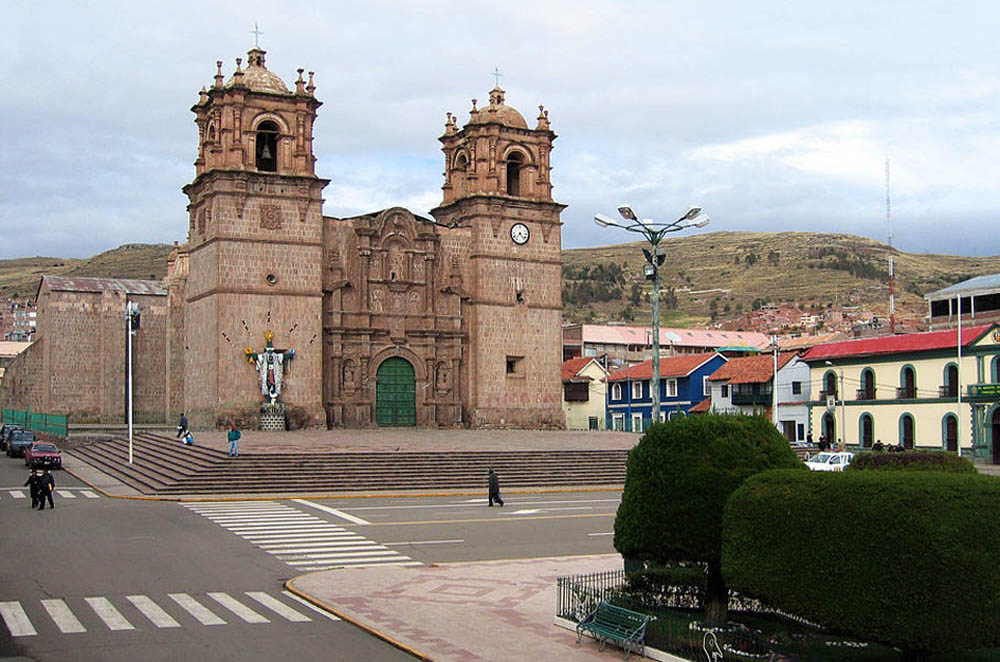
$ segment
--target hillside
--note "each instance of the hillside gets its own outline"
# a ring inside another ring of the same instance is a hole
[[[0,260],[0,298],[34,298],[42,275],[149,279],[161,279],[166,275],[167,259],[174,246],[168,244],[128,244],[86,259],[38,257]]]
[[[717,232],[666,238],[661,245],[666,256],[662,271],[661,308],[663,323],[676,326],[701,325],[735,319],[763,304],[793,302],[809,310],[861,306],[880,316],[888,315],[888,246],[875,240],[846,234],[795,232],[773,233],[741,232]],[[644,241],[563,251],[564,318],[571,322],[646,321],[650,313],[651,282],[642,279]],[[42,257],[0,260],[0,297],[33,298],[42,274],[131,278],[162,278],[166,271],[166,260],[173,247],[167,244],[131,244],[83,260]],[[1000,272],[1000,256],[978,257],[903,253],[895,252],[897,318],[920,320],[927,314],[923,294],[977,275]]]

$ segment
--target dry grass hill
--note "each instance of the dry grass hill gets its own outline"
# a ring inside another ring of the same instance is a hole
[[[707,324],[714,313],[717,320],[731,319],[761,303],[795,302],[807,308],[861,305],[880,315],[888,314],[887,245],[874,240],[846,234],[797,232],[773,233],[743,232],[717,232],[667,238],[661,245],[665,253],[661,306],[664,322],[677,326]],[[651,283],[642,279],[642,241],[608,246],[563,250],[564,316],[569,321],[621,321],[631,315],[638,320],[649,319]],[[129,244],[86,259],[36,257],[0,260],[0,296],[34,297],[42,274],[131,278],[163,278],[171,244]],[[919,319],[927,313],[922,294],[974,276],[1000,272],[1000,257],[970,257],[895,252],[897,316]]]

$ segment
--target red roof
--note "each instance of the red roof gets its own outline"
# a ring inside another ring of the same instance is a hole
[[[730,384],[753,383],[767,383],[773,378],[773,366],[774,360],[773,355],[762,354],[761,355],[731,359],[717,370],[709,377],[709,381],[719,381],[726,380]],[[779,353],[778,362],[779,369],[797,355],[793,352],[786,353]]]
[[[591,357],[575,357],[565,361],[562,365],[562,379],[563,383],[574,380],[591,380],[592,378],[577,374],[588,364],[595,359]]]
[[[706,412],[710,411],[711,407],[711,396],[707,397],[697,404],[689,408],[688,411],[689,414],[694,413],[699,413]]]
[[[715,356],[721,356],[714,352],[697,354],[688,354],[659,359],[660,377],[681,377],[689,374]],[[652,361],[651,359],[625,369],[615,372],[608,377],[606,381],[637,380],[652,379]]]
[[[829,343],[814,346],[805,352],[802,357],[805,361],[817,361],[827,359],[920,352],[957,348],[957,328],[949,330],[896,335]],[[962,345],[967,346],[979,339],[995,325],[985,324],[962,329]]]

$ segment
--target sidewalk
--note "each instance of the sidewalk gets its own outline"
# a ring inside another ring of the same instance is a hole
[[[621,569],[620,555],[602,555],[442,564],[432,566],[335,569],[295,577],[286,584],[341,617],[423,659],[438,662],[496,662],[502,660],[604,660],[621,659],[618,648],[599,652],[596,641],[586,638],[578,645],[574,633],[553,624],[556,608],[556,577]]]

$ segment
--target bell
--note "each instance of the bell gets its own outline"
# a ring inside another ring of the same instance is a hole
[[[264,159],[271,159],[272,155],[270,150],[267,144],[265,143],[262,150],[261,157]]]

